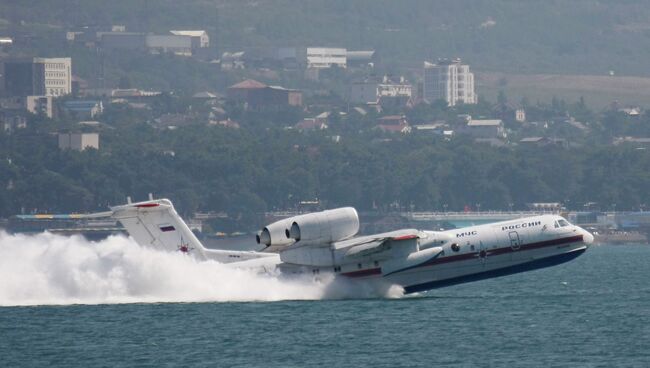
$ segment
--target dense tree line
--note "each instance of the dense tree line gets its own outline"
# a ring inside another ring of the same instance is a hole
[[[293,208],[299,201],[318,199],[327,207],[349,205],[364,209],[462,210],[466,206],[485,209],[519,209],[531,202],[563,202],[573,208],[579,208],[586,202],[598,202],[605,208],[636,210],[650,198],[650,151],[632,147],[591,144],[573,148],[548,147],[542,148],[507,147],[495,148],[459,138],[448,141],[431,134],[384,135],[375,130],[345,134],[337,144],[328,131],[306,134],[269,126],[244,126],[241,130],[198,124],[176,130],[157,129],[146,123],[135,122],[101,130],[100,150],[87,150],[82,152],[58,150],[53,132],[58,124],[42,122],[10,134],[0,133],[0,217],[22,212],[43,211],[60,212],[101,210],[108,205],[123,203],[127,195],[143,200],[151,191],[156,197],[169,197],[186,213],[198,210],[222,210],[234,214]]]

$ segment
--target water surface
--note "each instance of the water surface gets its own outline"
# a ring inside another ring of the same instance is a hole
[[[3,367],[125,367],[129,366],[270,367],[322,367],[367,366],[378,367],[423,366],[474,367],[478,366],[539,367],[650,367],[648,340],[650,336],[650,271],[648,267],[650,246],[593,246],[586,254],[567,264],[532,272],[441,289],[398,299],[361,299],[263,302],[229,302],[2,307],[0,311],[0,355]]]

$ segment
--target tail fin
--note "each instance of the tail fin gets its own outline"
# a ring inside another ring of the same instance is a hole
[[[167,199],[158,199],[112,207],[111,217],[120,221],[130,235],[139,245],[155,247],[162,250],[175,252],[177,251],[192,254],[201,259],[210,259],[225,263],[231,263],[266,258],[266,264],[275,264],[279,262],[278,254],[263,253],[248,251],[233,251],[210,249],[205,248],[175,210],[172,203]]]
[[[177,251],[194,254],[202,259],[206,259],[206,250],[186,224],[177,213],[169,199],[158,199],[112,207],[112,217],[119,221],[138,244],[148,246],[167,251]]]

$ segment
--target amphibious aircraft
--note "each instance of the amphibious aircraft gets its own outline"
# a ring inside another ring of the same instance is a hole
[[[583,254],[594,239],[592,234],[557,215],[543,215],[445,231],[433,231],[406,229],[358,237],[359,217],[355,208],[347,207],[305,214],[281,220],[266,226],[256,236],[257,243],[266,247],[273,247],[278,252],[256,251],[230,251],[205,248],[175,210],[172,202],[167,199],[151,199],[147,201],[111,207],[107,212],[77,216],[86,218],[111,217],[120,222],[138,244],[164,250],[191,254],[198,259],[210,259],[240,267],[280,270],[289,273],[332,274],[363,280],[382,280],[402,286],[405,294],[548,267],[569,261]]]

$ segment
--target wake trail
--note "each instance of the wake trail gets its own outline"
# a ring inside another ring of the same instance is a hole
[[[102,241],[92,242],[80,236],[69,237],[45,233],[35,235],[9,234],[0,231],[0,306],[138,303],[171,302],[217,302],[250,301],[307,300],[382,297],[400,297],[402,292],[399,287],[380,284],[372,285],[322,274],[317,280],[310,275],[286,277],[277,272],[265,273],[251,269],[242,269],[213,261],[199,261],[180,253],[170,253],[139,246],[132,239],[121,236],[112,236]]]

